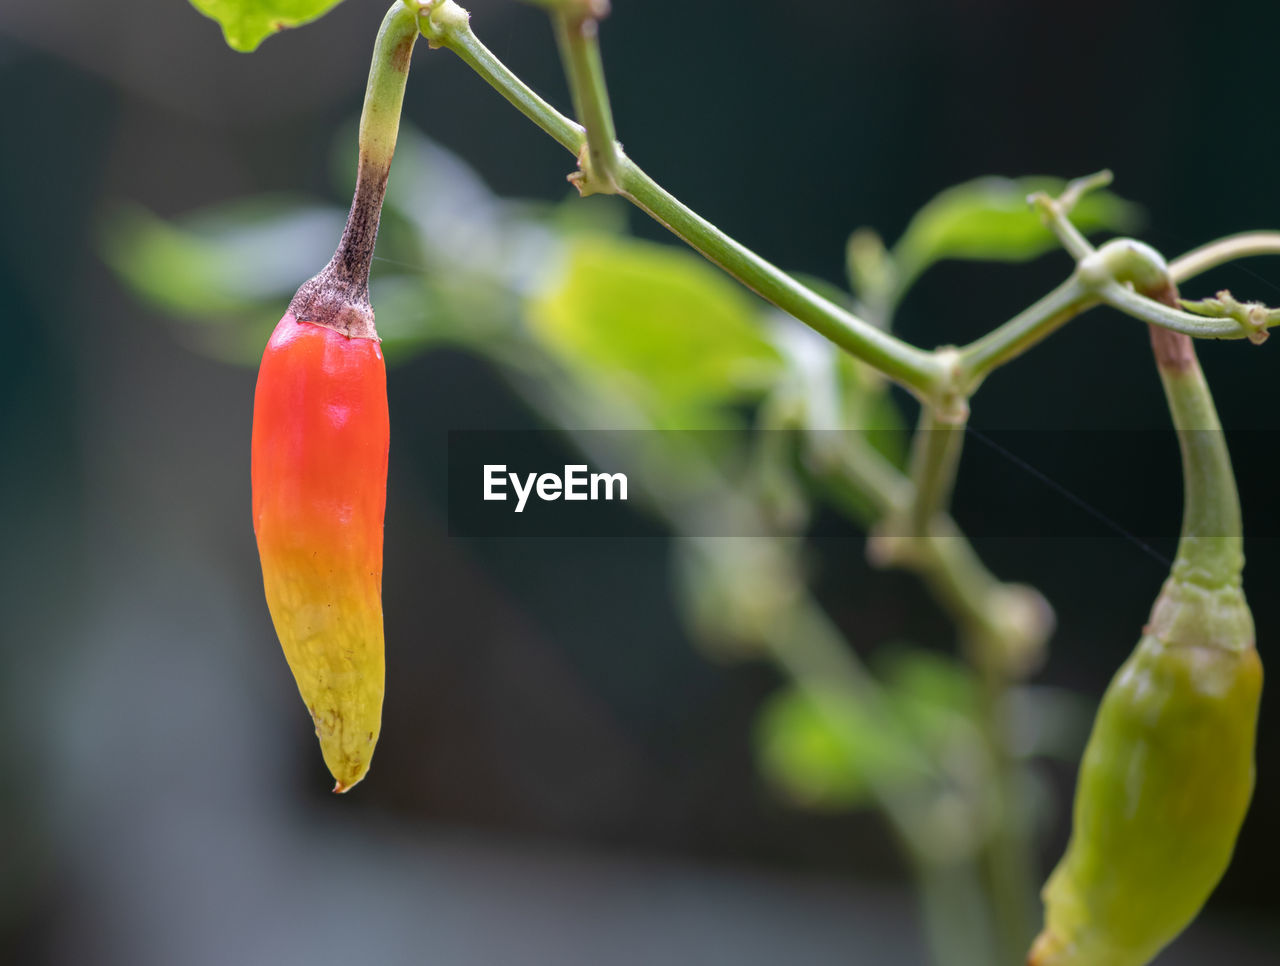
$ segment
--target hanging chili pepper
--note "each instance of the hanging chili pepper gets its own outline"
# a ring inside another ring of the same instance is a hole
[[[263,356],[255,399],[252,450],[253,513],[269,609],[287,660],[315,723],[325,760],[342,792],[364,777],[379,730],[384,683],[383,630],[381,595],[383,528],[389,433],[385,372],[378,340],[349,337],[327,326],[299,320],[290,312],[278,325]]]
[[[1243,557],[1240,509],[1229,456],[1210,394],[1188,337],[1152,328],[1152,343],[1181,448],[1185,491],[1182,534],[1172,571],[1158,598],[1139,645],[1114,678],[1102,702],[1081,765],[1068,851],[1045,885],[1046,926],[1028,956],[1030,966],[1143,966],[1192,921],[1226,870],[1252,794],[1254,782],[1254,744],[1262,678],[1252,618],[1241,588]],[[1156,293],[1164,302],[1177,305],[1172,285]]]
[[[416,12],[397,0],[384,20],[377,39],[360,128],[360,154],[355,195],[343,236],[329,265],[300,288],[269,341],[261,363],[255,396],[252,447],[253,517],[269,610],[284,653],[315,725],[324,760],[336,780],[335,791],[344,792],[365,777],[379,732],[384,688],[384,638],[381,599],[383,533],[389,437],[385,368],[368,295],[369,270],[396,137],[410,56],[418,31]]]

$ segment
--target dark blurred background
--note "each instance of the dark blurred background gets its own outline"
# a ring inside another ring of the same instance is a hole
[[[421,963],[924,963],[906,872],[876,814],[809,816],[782,805],[755,773],[749,737],[756,708],[779,680],[764,664],[712,664],[689,644],[673,609],[665,541],[451,539],[431,467],[450,428],[523,428],[534,421],[486,367],[459,353],[433,352],[393,371],[385,604],[391,685],[375,770],[353,795],[334,799],[265,611],[248,513],[248,435],[254,373],[191,352],[166,319],[138,304],[102,265],[94,240],[106,205],[126,198],[166,215],[269,189],[333,199],[330,152],[335,130],[358,112],[382,0],[349,0],[321,22],[272,38],[253,56],[230,52],[214,24],[178,0],[85,6],[10,0],[0,6],[4,149],[0,154],[0,295],[11,341],[0,359],[2,584],[0,960],[24,964]],[[941,188],[981,174],[1117,172],[1116,190],[1148,210],[1144,238],[1171,256],[1218,235],[1280,222],[1272,59],[1280,8],[1251,2],[1030,4],[1016,0],[616,2],[601,35],[620,134],[632,158],[699,212],[782,266],[841,281],[844,238],[861,224],[894,239],[914,210]],[[1167,418],[1140,324],[1096,310],[990,380],[974,403],[973,425],[983,430],[1162,430]],[[1162,566],[1124,538],[979,539],[995,573],[1041,587],[1060,614],[1043,680],[1097,696],[1137,636],[1162,577]],[[450,55],[420,46],[406,99],[406,118],[473,164],[499,194],[560,200],[571,160]],[[1258,791],[1236,860],[1204,917],[1166,962],[1275,961],[1280,732],[1269,700],[1263,710]],[[1070,269],[1058,253],[1026,266],[940,265],[907,300],[899,331],[922,345],[967,341],[1041,296]],[[871,570],[855,535],[818,544],[816,591],[860,645],[900,638],[949,649],[950,627],[911,577]],[[1270,513],[1275,348],[1223,342],[1200,350],[1227,427],[1254,430],[1243,489],[1246,515]],[[545,16],[508,0],[474,0],[476,32],[526,80],[561,106],[568,101]],[[1280,624],[1280,542],[1251,540],[1248,581],[1265,662]],[[1257,260],[1190,285],[1276,301],[1280,265]],[[1141,491],[1178,487],[1136,465],[1093,465],[1086,435],[1061,433],[1093,478]],[[1065,841],[1072,771],[1048,773],[1055,795],[1041,857],[1046,871]],[[979,534],[983,494],[961,490]],[[636,233],[662,239],[661,229],[634,215]]]

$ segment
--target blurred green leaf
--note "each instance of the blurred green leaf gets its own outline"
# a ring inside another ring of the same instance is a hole
[[[811,502],[801,471],[799,451],[801,440],[799,430],[803,425],[803,413],[800,403],[791,393],[775,391],[763,403],[758,411],[756,431],[751,434],[751,447],[746,479],[755,502],[763,516],[776,531],[782,533],[799,533],[810,520]]]
[[[280,301],[280,314],[298,285],[327,262],[346,219],[338,209],[269,196],[235,202],[169,222],[137,206],[119,206],[104,217],[99,242],[104,259],[139,296],[169,314],[204,320],[230,320],[268,300]]]
[[[1046,177],[1003,178],[985,177],[949,188],[927,203],[915,216],[892,251],[892,271],[898,297],[931,265],[945,258],[1020,262],[1029,260],[1057,247],[1058,242],[1026,201],[1028,195],[1041,190],[1057,196],[1066,184],[1065,180]],[[1084,195],[1071,214],[1072,221],[1086,234],[1102,230],[1129,232],[1141,221],[1140,208],[1109,191],[1101,190]]]
[[[835,372],[842,428],[846,431],[865,432],[873,447],[882,453],[896,466],[905,466],[908,443],[907,423],[900,408],[894,399],[887,379],[872,367],[846,353],[835,350]]]
[[[203,356],[231,365],[246,367],[256,367],[261,359],[264,348],[283,311],[282,307],[271,305],[245,311],[234,316],[235,324],[185,325],[171,328],[171,334],[176,342]]]
[[[551,206],[545,216],[550,224],[565,235],[604,235],[623,236],[628,234],[630,213],[629,205],[617,196],[602,194],[593,195],[583,198],[575,190],[561,201]],[[526,202],[527,205],[539,205],[534,202]],[[534,214],[541,214],[535,207]]]
[[[846,456],[864,443],[898,467],[904,462],[908,444],[904,420],[884,376],[787,316],[777,313],[771,316],[773,341],[786,361],[786,376],[779,380],[769,399],[769,407],[793,414],[803,432],[799,458],[812,483],[816,480],[847,516],[869,526],[877,517],[876,503],[856,488],[841,470]]]
[[[878,314],[884,307],[880,302],[892,288],[894,268],[892,259],[879,234],[872,229],[863,227],[857,230],[850,236],[846,245],[846,272],[853,291],[866,302],[873,311],[873,316],[869,321],[883,325],[887,320]]]
[[[544,289],[548,275],[561,264],[561,236],[572,233],[561,214],[566,206],[506,199],[494,194],[477,172],[463,159],[410,128],[403,129],[397,143],[397,171],[414,173],[412,177],[391,177],[384,213],[391,212],[415,229],[423,269],[436,276],[502,286],[512,292],[522,294]],[[582,216],[581,230],[587,230],[588,217],[613,232],[617,210],[614,206],[585,205],[593,213]],[[348,179],[352,161],[346,152],[340,152],[343,176]]]
[[[455,341],[457,331],[464,326],[457,310],[448,298],[422,276],[406,275],[384,275],[371,280],[371,301],[375,308],[375,320],[388,365],[399,364],[434,343],[445,340]]]
[[[765,776],[796,804],[813,810],[842,811],[869,805],[873,781],[900,782],[918,776],[915,753],[901,742],[891,722],[879,720],[855,703],[834,698],[818,703],[812,696],[793,687],[777,691],[765,703],[756,722],[755,737],[759,764]]]
[[[756,657],[802,593],[795,542],[766,536],[682,538],[674,546],[674,572],[678,605],[691,635],[713,655],[731,658]]]
[[[285,29],[298,26],[318,19],[343,0],[189,0],[197,10],[220,24],[227,44],[237,51],[248,52],[255,50],[266,37]]]
[[[531,330],[544,345],[574,367],[626,394],[647,410],[671,415],[760,395],[779,371],[779,357],[758,326],[755,307],[741,290],[695,256],[667,246],[608,236],[577,237],[566,242],[566,265],[556,284],[529,299],[528,314]]]
[[[944,740],[954,728],[957,719],[972,720],[978,715],[979,701],[978,683],[972,669],[966,664],[949,655],[909,645],[896,644],[883,646],[876,654],[875,663],[876,670],[907,724],[928,741]]]

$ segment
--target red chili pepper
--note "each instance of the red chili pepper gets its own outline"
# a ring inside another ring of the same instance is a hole
[[[379,733],[385,681],[384,639],[381,600],[383,533],[389,440],[385,368],[368,291],[370,267],[395,143],[412,48],[419,33],[419,5],[395,2],[386,14],[377,38],[361,121],[356,189],[345,229],[333,258],[321,272],[301,286],[265,348],[256,389],[252,443],[253,516],[269,609],[286,657],[315,724],[325,761],[336,780],[335,792],[346,792],[366,775]]]
[[[252,442],[253,515],[268,605],[278,637],[315,725],[326,763],[337,781],[335,791],[346,791],[367,772],[379,731],[385,672],[381,593],[383,530],[389,439],[385,367],[377,338],[350,337],[325,325],[298,320],[291,312],[279,322],[263,356],[256,390]]]

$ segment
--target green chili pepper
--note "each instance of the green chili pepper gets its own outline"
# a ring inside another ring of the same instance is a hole
[[[1182,452],[1185,499],[1182,534],[1172,571],[1155,604],[1139,645],[1111,682],[1099,710],[1081,766],[1068,851],[1045,885],[1046,924],[1028,956],[1029,966],[1143,966],[1193,920],[1227,868],[1253,790],[1255,733],[1262,678],[1252,619],[1241,588],[1243,557],[1240,510],[1229,457],[1210,394],[1188,338],[1153,328],[1152,342]]]

